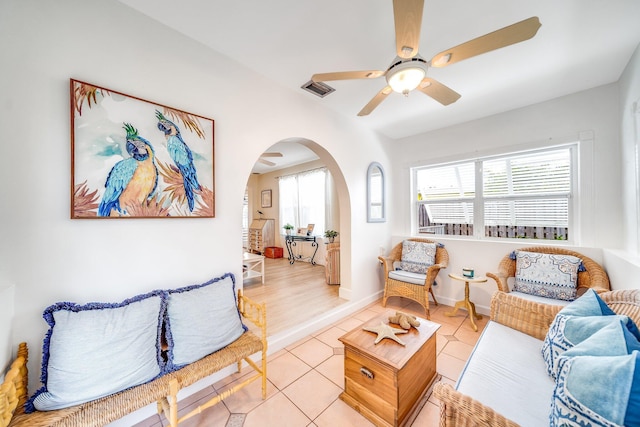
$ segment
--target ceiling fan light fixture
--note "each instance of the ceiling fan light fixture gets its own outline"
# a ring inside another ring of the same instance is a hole
[[[388,85],[396,92],[408,95],[409,92],[417,88],[420,83],[424,78],[426,74],[425,69],[419,65],[421,63],[414,61],[408,61],[399,64],[391,68],[387,73],[386,77]]]

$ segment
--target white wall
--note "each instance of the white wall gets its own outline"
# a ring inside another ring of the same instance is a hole
[[[620,249],[623,241],[622,214],[622,197],[619,174],[620,166],[618,88],[615,83],[549,101],[390,143],[394,167],[390,206],[394,206],[393,237],[387,248],[411,233],[410,189],[410,166],[467,158],[471,156],[502,152],[551,143],[581,140],[580,205],[580,239],[572,243],[572,248],[603,263],[602,251],[588,248],[609,248]],[[450,267],[440,274],[440,284],[434,293],[446,303],[454,302],[463,296],[463,287],[446,277],[449,272],[459,272],[463,266],[470,266],[482,273],[495,270],[502,257],[515,248],[531,244],[551,244],[555,242],[525,242],[518,240],[496,242],[482,241],[471,238],[442,238],[450,254]],[[472,285],[472,298],[482,311],[486,311],[496,284]]]
[[[621,185],[623,193],[623,222],[624,226],[623,241],[623,248],[640,256],[640,45],[634,53],[620,80],[621,143],[622,149],[622,168]]]
[[[6,370],[15,356],[16,349],[13,348],[11,340],[11,332],[14,326],[14,302],[15,286],[0,282],[0,383]]]
[[[277,141],[292,137],[305,138],[326,149],[333,158],[322,160],[343,173],[336,185],[342,185],[340,221],[344,255],[349,263],[342,274],[350,297],[355,301],[379,292],[381,286],[371,262],[378,256],[377,248],[389,235],[388,224],[367,224],[365,211],[366,169],[371,160],[390,166],[379,136],[309,101],[310,94],[287,91],[218,54],[150,20],[118,2],[61,0],[54,2],[30,0],[7,0],[0,2],[0,53],[3,59],[3,77],[0,81],[0,124],[6,135],[0,146],[2,198],[0,214],[0,281],[15,284],[15,325],[11,338],[14,352],[18,341],[27,341],[30,348],[31,386],[37,387],[41,344],[46,328],[41,315],[46,306],[59,301],[119,301],[137,293],[201,282],[228,271],[241,278],[241,224],[243,195],[251,169],[260,154]],[[215,145],[216,219],[69,220],[70,178],[69,83],[70,77],[215,119]],[[352,271],[357,271],[358,281],[352,279]]]

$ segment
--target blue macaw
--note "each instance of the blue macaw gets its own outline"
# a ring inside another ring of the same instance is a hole
[[[158,120],[157,128],[164,133],[167,143],[167,150],[182,176],[185,193],[190,211],[194,210],[194,190],[201,190],[193,160],[193,154],[182,138],[180,130],[176,124],[165,118],[161,112],[156,109],[156,116]]]
[[[126,213],[126,205],[139,205],[148,199],[152,198],[156,190],[158,181],[158,172],[155,162],[155,153],[150,143],[138,135],[138,130],[126,122],[123,127],[126,131],[126,149],[131,157],[117,162],[110,171],[105,184],[106,189],[98,209],[98,216],[109,216],[113,213],[118,214]]]

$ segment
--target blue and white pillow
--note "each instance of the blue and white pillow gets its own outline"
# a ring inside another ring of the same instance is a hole
[[[578,270],[581,264],[581,260],[575,256],[559,254],[549,254],[533,252],[517,251],[516,256],[516,269],[514,287],[515,291],[548,298],[572,301],[576,298],[576,289]]]
[[[551,427],[560,426],[569,427],[602,426],[607,427],[640,426],[640,353],[634,350],[631,354],[619,356],[576,356],[568,359],[559,372],[551,406],[550,423]]]
[[[158,290],[150,293],[134,297],[119,303],[93,303],[82,305],[69,302],[57,303],[45,309],[43,316],[49,327],[44,340],[41,380],[44,386],[32,396],[26,406],[26,412],[55,410],[97,399],[152,380],[161,374],[164,363],[161,356],[161,332],[166,304],[166,293]]]
[[[240,337],[248,329],[242,323],[236,300],[235,289],[235,278],[231,272],[202,284],[185,287],[169,291],[165,332],[168,345],[168,371],[174,370],[200,359],[228,345]]]
[[[435,258],[437,247],[436,243],[423,242],[407,240],[404,240],[403,243],[400,267],[401,270],[421,274],[426,274],[428,268],[435,264]]]

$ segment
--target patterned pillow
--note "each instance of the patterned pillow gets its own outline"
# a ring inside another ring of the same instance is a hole
[[[514,290],[529,294],[548,298],[571,301],[576,298],[576,288],[578,269],[581,263],[579,258],[569,255],[548,254],[522,251],[518,251],[516,257],[516,270],[514,286]]]
[[[615,427],[640,425],[640,353],[634,350],[630,355],[616,356],[578,356],[568,359],[559,372],[551,406],[550,425],[571,427],[598,426]]]
[[[404,240],[403,243],[400,268],[402,270],[421,274],[425,274],[429,267],[435,264],[436,243],[431,243],[407,240]]]
[[[166,335],[168,347],[168,365],[167,370],[174,370],[200,359],[224,347],[239,338],[248,329],[242,324],[235,294],[235,278],[230,272],[220,277],[215,278],[203,284],[190,286],[169,291],[166,321]]]
[[[130,298],[120,303],[93,303],[82,305],[69,302],[57,303],[45,309],[43,316],[50,327],[45,337],[43,351],[41,381],[45,385],[32,396],[26,406],[27,413],[36,409],[43,411],[59,409],[94,400],[149,381],[160,375],[163,368],[160,345],[162,322],[166,305],[166,293],[158,290],[151,293]]]

